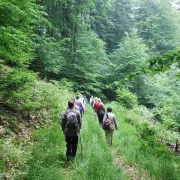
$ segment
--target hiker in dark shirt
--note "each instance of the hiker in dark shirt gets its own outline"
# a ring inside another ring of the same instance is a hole
[[[76,155],[77,148],[78,144],[78,137],[80,133],[81,123],[81,117],[79,111],[78,112],[75,108],[74,110],[74,100],[73,102],[72,100],[68,102],[68,106],[67,110],[62,113],[62,117],[61,126],[65,136],[67,150],[66,152],[66,156],[68,161],[72,160]]]
[[[102,103],[101,103],[98,109],[97,116],[98,116],[99,124],[102,128],[103,125],[103,119],[105,112],[104,104]]]

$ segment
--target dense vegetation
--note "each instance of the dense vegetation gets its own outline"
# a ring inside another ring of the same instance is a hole
[[[64,160],[64,142],[62,133],[58,131],[59,113],[66,108],[67,100],[75,97],[75,93],[80,92],[88,97],[92,95],[100,97],[106,102],[115,101],[116,113],[120,113],[119,118],[123,130],[116,134],[115,146],[119,147],[119,153],[124,156],[128,163],[138,163],[138,168],[148,172],[149,176],[158,179],[178,179],[178,157],[167,149],[167,144],[174,143],[179,138],[180,126],[180,68],[180,33],[180,18],[178,1],[172,0],[54,0],[0,0],[0,110],[0,160],[0,178],[58,179],[64,175],[63,169],[58,171],[59,164]],[[103,152],[99,151],[95,155],[91,150],[84,152],[82,165],[78,156],[71,173],[78,179],[92,179],[103,174],[102,180],[111,176],[117,179],[122,176],[122,172],[115,167],[104,173],[107,163],[112,163],[112,157],[103,160],[104,167],[98,172],[96,168],[83,173],[80,167],[89,166],[92,162],[97,169],[101,156],[106,157],[110,152],[103,139],[102,133],[98,129],[93,140],[94,148],[105,150]],[[87,139],[91,138],[86,133],[91,126],[97,126],[88,122],[84,125],[83,136],[84,147],[92,143]],[[130,142],[131,146],[128,151],[124,151]],[[157,169],[150,168],[154,162]],[[48,172],[55,175],[49,178]],[[144,151],[138,155],[139,148]],[[133,135],[126,137],[125,133]],[[86,117],[92,119],[91,114]],[[30,134],[36,130],[34,136]],[[147,162],[140,160],[145,158]],[[90,171],[94,173],[93,177]],[[38,157],[39,161],[35,161]]]

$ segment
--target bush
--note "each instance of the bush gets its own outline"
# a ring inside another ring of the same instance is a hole
[[[120,104],[121,103],[122,106],[124,106],[129,109],[132,109],[134,105],[137,105],[137,96],[131,93],[128,89],[122,88],[120,90],[119,88],[116,92],[117,94],[117,100]]]

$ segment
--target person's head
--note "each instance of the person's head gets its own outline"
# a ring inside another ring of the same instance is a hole
[[[79,99],[80,97],[81,96],[76,96],[76,99]]]
[[[101,101],[100,105],[103,107],[104,107],[104,105]]]
[[[74,106],[74,102],[75,101],[71,100],[69,101],[68,102],[68,108],[72,109]]]
[[[101,103],[101,99],[99,98],[98,97],[98,102]]]
[[[107,112],[112,112],[112,108],[110,107],[108,107],[107,110]]]

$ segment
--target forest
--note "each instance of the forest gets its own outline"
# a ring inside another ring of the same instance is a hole
[[[0,0],[0,179],[54,180],[63,179],[67,180],[76,179],[100,180],[139,179],[176,180],[180,179],[180,72],[180,0],[174,0],[32,0]],[[91,108],[87,104],[82,131],[82,147],[78,147],[77,158],[73,164],[68,164],[65,160],[65,144],[64,137],[59,124],[62,111],[67,108],[68,100],[75,98],[77,94],[82,94],[88,98],[95,95],[105,102],[105,106],[111,105],[118,119],[119,129],[114,135],[114,142],[113,147],[108,147],[104,138],[104,132],[99,127]]]

